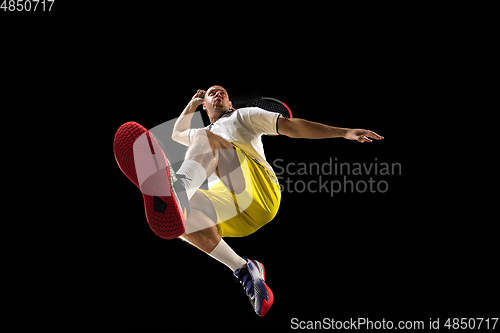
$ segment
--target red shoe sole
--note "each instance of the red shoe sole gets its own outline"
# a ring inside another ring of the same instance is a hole
[[[164,153],[159,144],[146,128],[136,122],[126,122],[117,131],[114,140],[114,152],[115,158],[122,172],[140,189],[143,194],[146,217],[150,227],[155,234],[164,239],[175,239],[184,233],[186,214],[180,208],[176,201],[169,182],[169,172],[168,163]]]
[[[261,317],[265,316],[273,304],[274,300],[274,296],[272,290],[268,287],[266,283],[264,283],[265,287],[268,293],[269,299],[268,301],[264,300],[262,306],[260,315]],[[263,278],[265,282],[265,270],[265,269],[263,264],[261,263],[263,271]]]

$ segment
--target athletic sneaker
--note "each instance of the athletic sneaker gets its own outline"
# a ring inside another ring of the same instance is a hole
[[[272,292],[265,282],[265,272],[263,264],[255,260],[251,260],[244,258],[247,262],[245,267],[235,270],[233,274],[235,275],[243,286],[256,314],[262,317],[268,312],[274,301],[274,297]]]
[[[189,202],[183,182],[176,177],[171,165],[159,142],[146,128],[135,122],[127,122],[121,126],[116,133],[114,140],[114,152],[115,158],[121,170],[142,191],[146,215],[149,225],[155,234],[165,239],[173,239],[183,234],[185,230],[185,221],[190,211]]]

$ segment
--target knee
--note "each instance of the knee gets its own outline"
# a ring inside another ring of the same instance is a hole
[[[192,136],[190,142],[193,143],[198,142],[196,143],[205,142],[210,142],[207,140],[209,140],[208,138],[210,131],[204,129],[200,129],[196,131],[195,132]]]
[[[199,129],[201,130],[196,131],[194,135],[192,136],[191,141],[192,143],[196,141],[196,142],[200,143],[201,142],[209,143],[212,149],[217,149],[232,148],[232,144],[223,138],[215,134],[208,130],[204,129]]]

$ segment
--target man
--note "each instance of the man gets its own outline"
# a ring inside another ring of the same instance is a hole
[[[264,316],[272,305],[274,298],[271,290],[265,282],[264,267],[259,261],[239,257],[221,237],[241,237],[251,234],[273,219],[277,212],[281,201],[280,186],[272,168],[266,160],[261,139],[262,134],[283,135],[290,137],[315,139],[340,137],[361,142],[384,139],[370,130],[338,128],[297,118],[287,119],[279,114],[252,107],[234,110],[226,89],[216,84],[206,91],[198,90],[175,123],[172,135],[174,140],[189,147],[186,153],[184,161],[175,174],[158,143],[151,133],[137,123],[122,124],[115,137],[115,155],[121,169],[143,192],[148,221],[155,234],[168,239],[178,237],[195,246],[229,267],[242,284],[257,315]],[[200,104],[207,113],[211,124],[202,129],[191,129],[191,121],[194,113]],[[200,189],[201,184],[213,173],[219,181],[208,190]]]

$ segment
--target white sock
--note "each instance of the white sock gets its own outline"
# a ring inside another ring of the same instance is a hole
[[[176,175],[181,174],[187,178],[181,178],[186,187],[188,199],[190,199],[206,179],[207,175],[206,171],[202,165],[197,162],[193,160],[185,160],[179,169],[176,173]]]
[[[233,271],[240,268],[244,267],[246,265],[246,261],[235,253],[223,239],[221,238],[220,242],[217,245],[209,254],[212,257],[223,263],[227,266]]]

